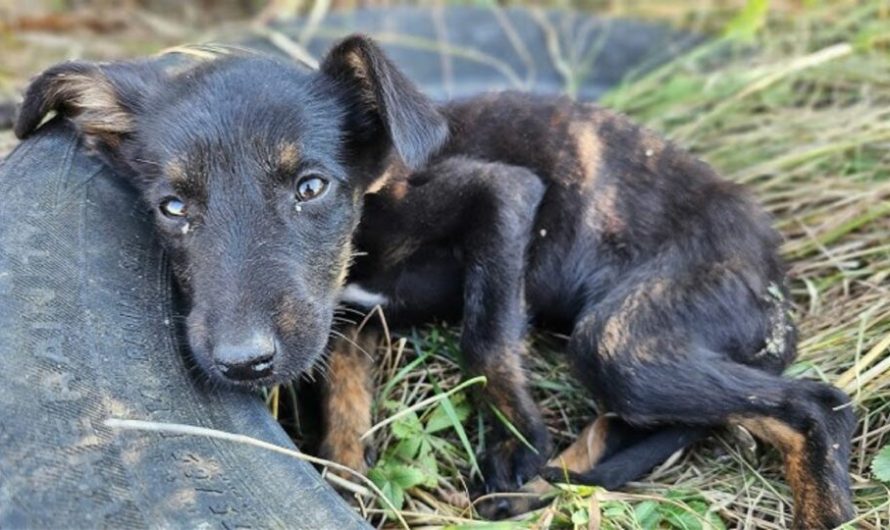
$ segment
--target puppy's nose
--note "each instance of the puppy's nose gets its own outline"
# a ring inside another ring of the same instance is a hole
[[[275,339],[260,335],[255,335],[247,341],[237,343],[224,343],[217,346],[214,353],[214,360],[217,367],[225,377],[235,380],[243,381],[262,378],[271,375],[273,371],[273,360],[276,352]]]

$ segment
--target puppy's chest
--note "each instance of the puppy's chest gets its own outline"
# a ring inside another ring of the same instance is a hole
[[[461,253],[457,247],[446,242],[436,243],[427,242],[412,247],[410,252],[396,244],[382,247],[366,247],[358,246],[360,254],[350,271],[343,301],[368,311],[379,304],[384,310],[388,323],[398,326],[415,325],[436,320],[454,320],[459,318],[463,305],[463,273],[464,265]]]
[[[455,240],[449,237],[431,237],[427,234],[418,233],[417,227],[396,201],[384,194],[366,197],[362,220],[353,242],[357,257],[350,269],[343,302],[368,311],[378,304],[384,309],[388,323],[395,325],[413,325],[437,319],[452,319],[458,317],[462,307],[463,257]]]

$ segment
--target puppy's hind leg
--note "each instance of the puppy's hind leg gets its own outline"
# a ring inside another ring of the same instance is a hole
[[[703,438],[710,432],[711,428],[679,425],[653,428],[636,428],[617,418],[610,418],[610,422],[613,426],[609,431],[612,444],[600,460],[587,467],[575,465],[558,458],[541,471],[541,477],[548,482],[555,483],[563,482],[567,483],[600,486],[608,490],[617,490],[629,482],[640,479],[674,454]]]
[[[705,436],[711,429],[698,427],[637,428],[616,417],[601,416],[585,428],[574,442],[557,456],[549,461],[539,476],[525,484],[519,491],[521,495],[504,497],[486,505],[487,511],[483,515],[492,518],[503,518],[530,511],[545,505],[548,497],[559,491],[551,484],[560,483],[569,483],[599,486],[609,490],[617,490],[629,482],[637,480],[665,461],[673,454]]]
[[[632,370],[608,370],[614,395],[608,406],[626,421],[637,425],[685,424],[705,427],[737,422],[749,429],[754,435],[777,447],[783,454],[786,475],[794,498],[794,530],[835,528],[853,517],[853,511],[848,472],[850,441],[855,422],[847,397],[834,387],[812,381],[792,380],[729,361],[715,359],[713,354],[701,354],[667,362],[635,365]]]

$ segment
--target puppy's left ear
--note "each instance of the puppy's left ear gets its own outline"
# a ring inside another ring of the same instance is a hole
[[[348,101],[350,125],[359,142],[374,142],[383,133],[388,139],[391,145],[409,168],[418,169],[444,144],[448,136],[447,122],[431,101],[418,90],[409,79],[397,69],[374,42],[365,36],[355,35],[343,40],[328,53],[321,66],[322,73],[333,79],[345,90]]]
[[[71,120],[90,145],[115,148],[123,137],[134,130],[135,116],[140,109],[149,85],[149,77],[153,82],[156,72],[148,64],[132,63],[101,64],[73,61],[59,64],[47,70],[34,79],[27,90],[15,126],[15,134],[22,140],[35,130],[49,112],[54,111]]]

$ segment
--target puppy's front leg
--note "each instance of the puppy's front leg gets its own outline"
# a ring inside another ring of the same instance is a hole
[[[526,169],[497,163],[488,163],[462,158],[451,158],[429,169],[430,180],[411,189],[404,198],[403,210],[412,216],[410,223],[419,236],[433,237],[437,235],[457,242],[463,256],[464,280],[462,333],[460,343],[466,372],[470,375],[485,375],[488,384],[480,391],[479,404],[491,415],[493,431],[483,461],[486,488],[490,491],[513,491],[536,474],[549,455],[549,436],[538,409],[529,392],[521,361],[527,322],[524,297],[525,253],[531,237],[536,210],[545,190],[539,178]],[[525,440],[519,440],[512,431],[513,427]]]
[[[360,437],[371,428],[371,409],[373,397],[373,362],[379,335],[376,330],[350,328],[343,331],[341,336],[333,340],[323,387],[322,400],[322,414],[325,428],[320,450],[321,457],[347,466],[363,474],[374,461],[370,440],[364,441]]]

